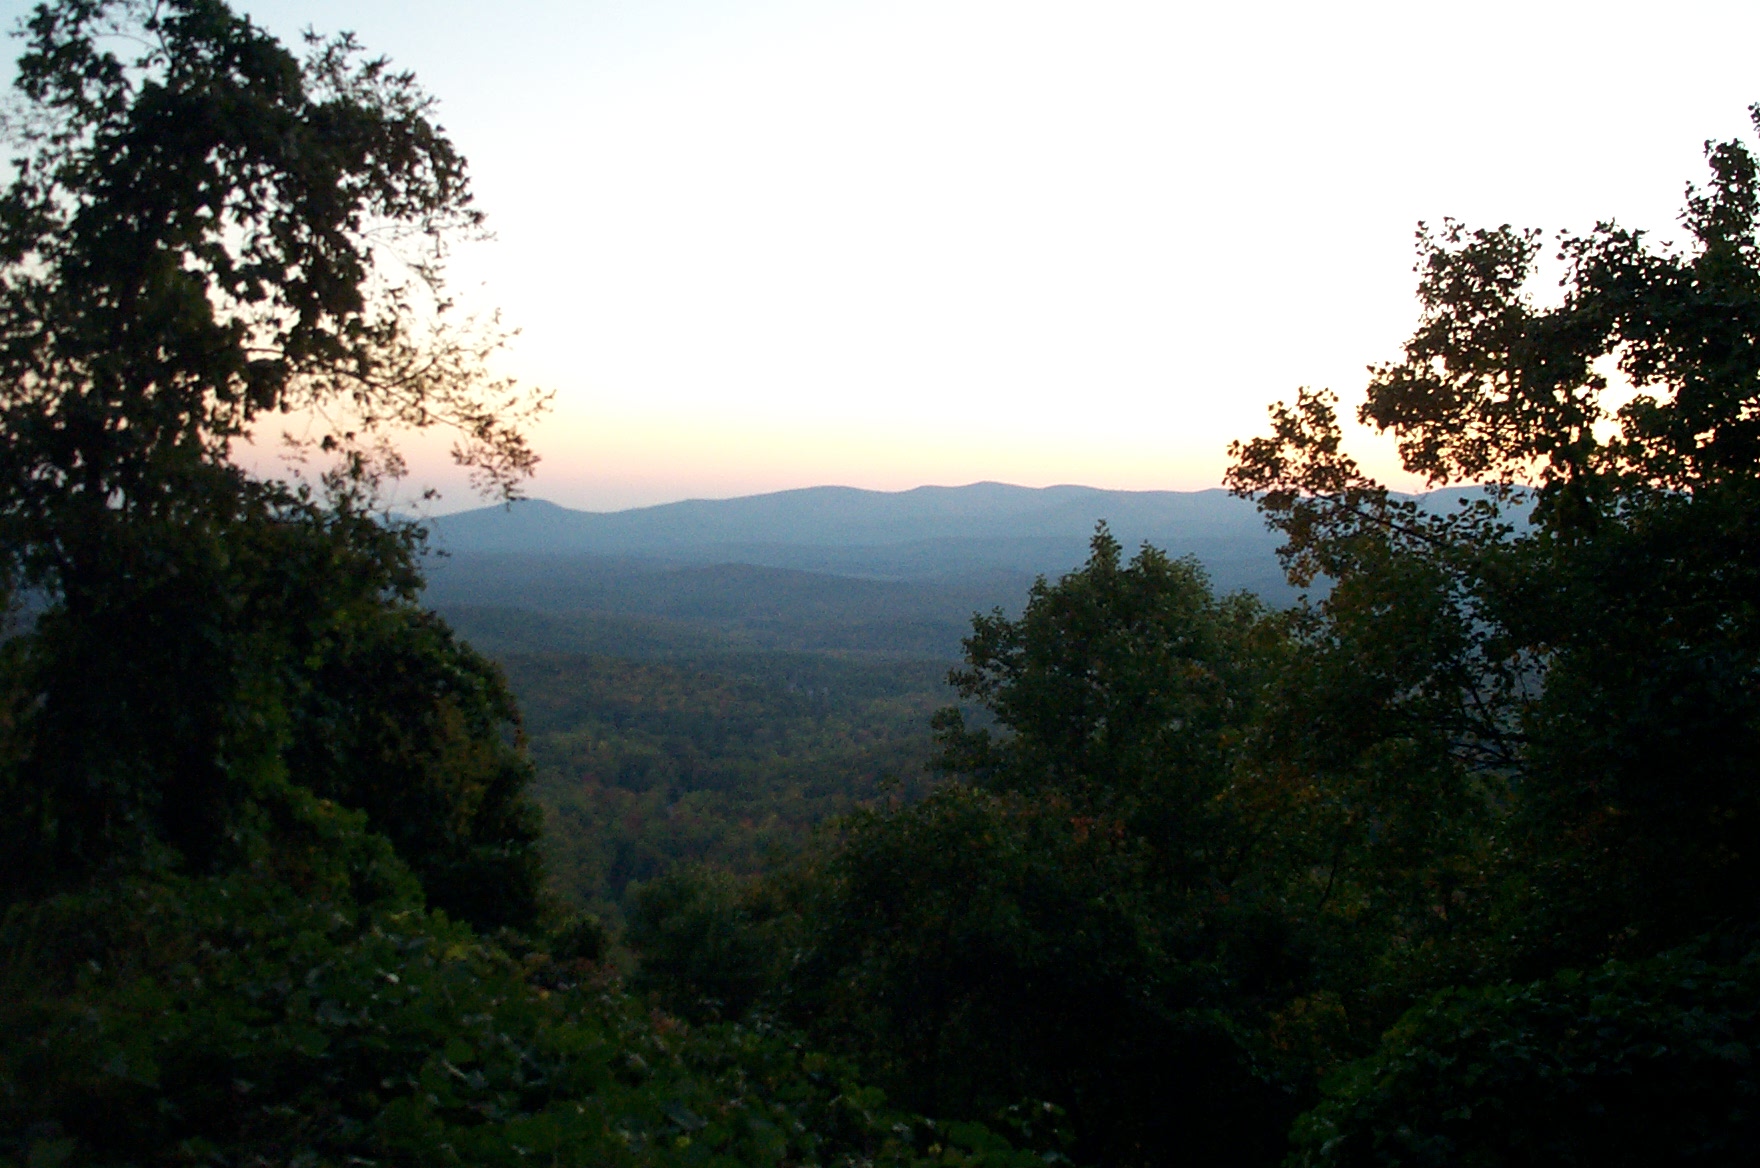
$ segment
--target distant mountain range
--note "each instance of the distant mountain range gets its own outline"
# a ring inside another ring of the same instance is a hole
[[[537,500],[440,516],[429,523],[437,556],[429,561],[427,600],[473,641],[492,653],[573,652],[635,657],[689,657],[785,651],[953,659],[976,611],[1018,612],[1035,577],[1056,578],[1085,562],[1096,523],[1104,521],[1130,554],[1144,542],[1203,563],[1219,593],[1248,589],[1276,606],[1296,599],[1275,558],[1282,537],[1266,529],[1254,504],[1223,492],[1112,491],[1076,486],[1037,488],[981,483],[893,492],[822,486],[725,500],[696,500],[614,512],[577,511]],[[1417,500],[1427,509],[1451,510],[1475,489],[1436,491]]]
[[[726,500],[696,500],[608,513],[571,510],[539,499],[446,515],[430,521],[433,546],[444,554],[430,561],[427,599],[479,644],[526,652],[551,647],[644,656],[728,650],[847,652],[952,658],[976,611],[1018,610],[1035,576],[1056,577],[1084,563],[1096,524],[1104,520],[1130,554],[1144,542],[1203,562],[1219,590],[1250,589],[1276,604],[1294,598],[1274,558],[1279,537],[1266,530],[1254,506],[1223,491],[1133,492],[1066,486],[1039,489],[984,483],[889,492],[823,486]]]
[[[1177,555],[1192,554],[1209,565],[1220,587],[1283,588],[1273,553],[1279,538],[1267,531],[1253,504],[1222,492],[1113,491],[1077,486],[1031,488],[980,482],[964,487],[922,487],[897,493],[821,486],[724,500],[695,500],[614,512],[576,511],[538,500],[445,515],[431,522],[436,546],[452,554],[657,559],[683,564],[734,563],[877,579],[922,580],[995,572],[1057,575],[1082,563],[1097,521],[1105,521],[1128,550],[1146,541]]]

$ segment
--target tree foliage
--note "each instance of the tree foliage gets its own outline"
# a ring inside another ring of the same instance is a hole
[[[1708,146],[1711,182],[1688,192],[1684,247],[1665,247],[1611,223],[1558,241],[1562,295],[1540,303],[1531,290],[1543,237],[1506,228],[1420,232],[1420,323],[1401,360],[1373,371],[1360,419],[1395,434],[1407,469],[1436,483],[1485,483],[1442,509],[1392,495],[1345,455],[1331,396],[1306,391],[1272,411],[1272,435],[1234,446],[1233,488],[1256,497],[1288,541],[1283,553],[1295,578],[1327,577],[1331,592],[1312,609],[1303,658],[1320,710],[1346,698],[1354,719],[1321,718],[1290,737],[1286,757],[1330,759],[1336,774],[1394,765],[1402,796],[1360,804],[1382,838],[1385,809],[1437,806],[1447,845],[1413,870],[1436,918],[1400,926],[1403,996],[1452,984],[1477,987],[1433,999],[1389,1031],[1381,1051],[1340,1080],[1308,1126],[1314,1163],[1622,1162],[1690,1155],[1725,1164],[1750,1158],[1743,958],[1757,913],[1755,740],[1760,732],[1760,541],[1760,463],[1754,443],[1760,396],[1755,288],[1760,287],[1760,187],[1751,148],[1734,141]],[[1379,841],[1361,853],[1360,877],[1381,884],[1397,871]]]
[[[1711,146],[1712,182],[1690,193],[1679,250],[1610,224],[1557,241],[1566,272],[1561,295],[1542,303],[1531,288],[1543,237],[1509,229],[1420,232],[1420,321],[1402,359],[1373,371],[1361,420],[1393,432],[1408,469],[1447,490],[1407,499],[1366,476],[1345,449],[1332,395],[1307,391],[1273,408],[1271,435],[1234,446],[1230,482],[1283,531],[1289,576],[1314,594],[1282,615],[1212,595],[1195,567],[1148,550],[1128,563],[1103,530],[1082,570],[1035,587],[1020,618],[978,617],[954,685],[983,711],[940,714],[938,765],[954,784],[916,804],[862,812],[791,872],[729,898],[714,921],[749,941],[765,931],[786,955],[752,999],[849,1055],[919,1108],[989,1115],[1014,1092],[1067,1107],[1080,1155],[1108,1163],[1275,1162],[1284,1117],[1318,1102],[1295,1127],[1304,1164],[1743,1161],[1753,1158],[1751,1062],[1760,692],[1760,468],[1753,443],[1760,410],[1760,176],[1746,145]]]
[[[498,670],[418,604],[420,532],[374,511],[375,478],[399,467],[375,436],[388,423],[459,425],[461,457],[506,492],[533,463],[502,385],[483,373],[486,338],[445,332],[438,267],[448,236],[477,227],[462,164],[412,80],[343,39],[311,42],[304,63],[218,0],[54,0],[28,18],[13,133],[21,152],[0,215],[0,581],[31,600],[0,646],[0,1164],[282,1163],[805,1163],[1044,1165],[980,1125],[936,1123],[892,1110],[843,1063],[804,1051],[789,1035],[749,1025],[693,1030],[617,992],[596,922],[579,918],[548,929],[517,712]],[[340,466],[313,488],[255,479],[230,460],[233,442],[278,413],[308,414]]]
[[[1050,1102],[1067,1116],[1076,1157],[1107,1162],[1158,1162],[1179,1147],[1197,1156],[1274,1163],[1300,1091],[1268,1037],[1273,1014],[1309,986],[1309,958],[1254,842],[1254,811],[1230,772],[1230,745],[1251,715],[1256,681],[1279,641],[1260,606],[1242,597],[1217,602],[1197,566],[1147,549],[1128,563],[1103,529],[1084,568],[1034,589],[1020,618],[979,617],[954,683],[993,723],[976,729],[962,713],[940,714],[938,767],[952,782],[917,802],[897,801],[849,816],[817,850],[743,888],[712,877],[664,880],[643,890],[630,940],[642,961],[642,978],[673,1004],[713,998],[724,1008],[750,1007],[799,1027],[813,1043],[849,1057],[893,1097],[915,1110],[994,1122],[1025,1102]]]
[[[1568,270],[1560,302],[1540,307],[1527,294],[1540,241],[1532,232],[1446,230],[1421,237],[1421,323],[1402,361],[1374,371],[1361,418],[1395,433],[1409,468],[1437,482],[1489,477],[1494,486],[1453,512],[1429,512],[1369,481],[1342,451],[1329,399],[1311,393],[1273,411],[1274,435],[1236,446],[1235,489],[1257,495],[1290,539],[1284,553],[1298,574],[1324,573],[1335,582],[1321,613],[1338,648],[1437,613],[1448,636],[1417,656],[1400,698],[1444,734],[1436,752],[1512,799],[1509,844],[1528,850],[1525,895],[1511,904],[1537,969],[1556,959],[1653,952],[1733,917],[1753,914],[1753,742],[1760,723],[1754,595],[1760,595],[1760,475],[1751,446],[1760,375],[1751,341],[1760,255],[1756,248],[1756,167],[1748,147],[1736,141],[1711,147],[1712,183],[1688,194],[1686,250],[1651,247],[1641,234],[1609,225],[1559,241]],[[1615,408],[1614,369],[1630,387],[1629,400]]]
[[[218,463],[262,415],[311,410],[333,425],[318,443],[359,453],[370,432],[388,422],[455,424],[463,436],[459,454],[507,490],[533,465],[507,385],[489,379],[480,358],[496,338],[442,327],[441,261],[452,237],[478,228],[462,158],[432,119],[432,103],[409,75],[364,55],[350,38],[311,39],[304,62],[220,1],[68,0],[39,6],[25,24],[12,129],[15,176],[0,203],[0,328],[6,541],[34,579],[52,574],[59,586],[77,594],[88,559],[80,541],[179,505],[182,476]]]
[[[1401,359],[1373,371],[1360,418],[1394,434],[1408,469],[1448,492],[1404,499],[1366,476],[1345,450],[1332,395],[1307,391],[1273,409],[1270,435],[1234,446],[1230,483],[1284,533],[1287,571],[1314,595],[1286,613],[1213,593],[1198,566],[1146,548],[1130,560],[1102,527],[1081,570],[1034,587],[1020,616],[980,615],[952,680],[968,707],[936,716],[938,785],[925,798],[878,800],[763,877],[680,869],[642,885],[624,938],[642,963],[622,994],[597,920],[547,924],[518,713],[498,670],[418,605],[420,533],[372,511],[385,424],[454,422],[465,458],[505,492],[532,465],[505,387],[482,372],[489,334],[449,333],[439,270],[447,237],[478,228],[462,165],[412,80],[343,39],[310,41],[304,62],[216,0],[56,0],[28,19],[12,133],[20,154],[0,207],[0,550],[6,594],[32,606],[0,641],[0,1156],[33,1164],[288,1161],[967,1164],[1277,1162],[1293,1128],[1301,1164],[1751,1161],[1756,934],[1760,927],[1760,621],[1760,165],[1741,142],[1710,146],[1711,184],[1689,192],[1680,249],[1610,224],[1560,240],[1562,293],[1543,302],[1531,288],[1544,237],[1510,229],[1420,231],[1420,322]],[[655,669],[655,710],[622,716],[620,747],[672,743],[656,790],[737,739],[737,774],[782,756],[739,687]],[[280,414],[309,416],[339,467],[313,487],[256,480],[231,461],[233,443]],[[556,748],[578,763],[612,757],[586,729]],[[685,690],[743,725],[678,715]],[[804,705],[788,738],[829,732]]]
[[[484,371],[495,333],[447,326],[441,265],[449,239],[479,228],[463,165],[414,81],[344,38],[310,41],[304,62],[218,0],[68,0],[38,6],[25,23],[10,128],[14,177],[0,197],[0,543],[7,594],[32,598],[33,627],[7,644],[4,896],[37,895],[118,869],[175,865],[215,872],[243,862],[265,793],[289,781],[366,812],[422,876],[434,903],[484,924],[532,920],[537,898],[536,822],[521,793],[530,776],[507,732],[516,714],[496,671],[417,609],[419,532],[372,513],[377,480],[401,465],[383,439],[387,424],[458,426],[461,457],[506,492],[535,462],[518,429],[523,399]],[[283,414],[312,426],[310,444],[341,460],[318,489],[253,478],[231,460],[234,443]]]
[[[1537,982],[1464,988],[1443,992],[1412,1010],[1387,1032],[1377,1052],[1341,1072],[1323,1104],[1297,1122],[1295,1163],[1335,1165],[1643,1165],[1680,1162],[1725,1165],[1751,1164],[1760,1150],[1760,1117],[1754,1109],[1757,977],[1754,960],[1708,960],[1700,945],[1631,965],[1616,962],[1588,971],[1567,970]]]
[[[974,1124],[936,1124],[891,1108],[843,1062],[805,1051],[785,1033],[761,1026],[688,1027],[612,990],[599,966],[535,949],[507,952],[466,927],[425,912],[410,873],[360,816],[292,788],[276,809],[282,827],[247,867],[220,876],[129,879],[12,908],[0,937],[0,1162],[22,1164],[376,1162],[569,1165],[852,1164],[1043,1168],[1047,1159]]]

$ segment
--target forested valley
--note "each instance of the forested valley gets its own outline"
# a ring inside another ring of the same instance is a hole
[[[767,654],[651,661],[613,656],[548,654],[500,656],[510,690],[519,698],[535,776],[531,793],[547,814],[545,858],[552,887],[570,903],[609,923],[622,922],[629,890],[682,864],[703,864],[734,875],[754,876],[805,847],[819,826],[877,800],[913,800],[929,785],[930,717],[949,700],[945,662],[851,660],[827,656]]]
[[[427,604],[425,530],[385,506],[399,428],[449,427],[486,491],[514,498],[537,461],[523,429],[544,401],[489,372],[500,334],[445,313],[445,241],[482,231],[465,168],[415,80],[341,36],[291,50],[217,0],[52,0],[26,20],[0,228],[0,796],[0,1164],[25,1166],[187,1164],[1220,1165],[1751,1164],[1760,1155],[1760,348],[1760,166],[1749,142],[1708,145],[1709,179],[1689,190],[1679,250],[1606,222],[1583,236],[1444,225],[1419,231],[1418,322],[1400,360],[1371,370],[1359,418],[1396,439],[1406,469],[1449,494],[1446,507],[1389,492],[1350,458],[1332,393],[1302,390],[1231,451],[1227,485],[1274,530],[1294,601],[1217,588],[1200,561],[1094,531],[1083,563],[973,617],[951,669],[909,636],[883,651],[706,637],[699,628]],[[301,472],[273,480],[241,468],[237,444],[282,414],[310,417]],[[1536,287],[1536,265],[1555,250],[1566,274],[1558,290]]]

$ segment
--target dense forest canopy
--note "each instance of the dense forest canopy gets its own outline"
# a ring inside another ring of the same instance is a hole
[[[1760,730],[1760,472],[1752,442],[1760,405],[1760,188],[1747,144],[1710,146],[1711,181],[1688,192],[1686,247],[1665,249],[1613,224],[1556,240],[1566,273],[1561,296],[1534,298],[1541,235],[1509,229],[1420,231],[1419,325],[1401,360],[1373,370],[1361,419],[1395,435],[1408,470],[1464,487],[1456,507],[1428,508],[1366,477],[1345,449],[1332,394],[1307,391],[1271,410],[1271,434],[1234,445],[1230,487],[1260,501],[1293,582],[1326,586],[1287,612],[1213,596],[1199,568],[1147,548],[1130,560],[1103,529],[1084,569],[1034,589],[1020,618],[978,617],[954,683],[994,719],[981,730],[952,710],[936,720],[944,788],[916,804],[849,817],[816,855],[748,886],[682,872],[639,899],[630,938],[645,960],[640,977],[678,1011],[774,1010],[915,1108],[978,1115],[1025,1096],[1067,1108],[1077,1159],[1124,1162],[1376,1164],[1746,1162],[1760,1144],[1751,1098],[1756,979],[1756,732]]]
[[[1258,501],[1307,600],[1285,610],[1215,591],[1199,564],[1096,534],[1082,568],[1032,587],[1018,613],[978,615],[951,680],[961,703],[930,717],[915,664],[772,663],[872,687],[841,706],[685,665],[542,653],[507,660],[531,704],[559,871],[547,881],[526,731],[503,671],[419,603],[421,532],[374,512],[375,477],[398,469],[383,427],[450,423],[490,489],[511,492],[532,465],[513,390],[482,371],[494,335],[450,326],[440,276],[447,238],[479,228],[462,163],[413,80],[343,39],[310,39],[303,60],[218,0],[54,0],[24,22],[13,177],[0,200],[0,567],[14,617],[0,654],[0,1164],[1170,1164],[1751,1164],[1760,1153],[1753,1052],[1760,999],[1760,774],[1760,176],[1747,143],[1714,144],[1674,250],[1612,224],[1560,239],[1562,295],[1531,296],[1542,235],[1510,229],[1420,232],[1419,323],[1402,359],[1372,372],[1361,419],[1394,434],[1408,468],[1438,484],[1471,484],[1454,507],[1427,510],[1366,477],[1344,449],[1333,395],[1303,391],[1233,453],[1230,487]],[[646,827],[729,790],[838,814],[807,842],[803,809],[778,853],[667,842],[619,888],[622,928],[576,910],[611,901],[606,849],[656,790]],[[231,461],[235,439],[286,410],[329,421],[313,452],[338,459],[317,481],[263,481]],[[873,786],[876,759],[910,760],[907,716],[933,729],[928,781]]]

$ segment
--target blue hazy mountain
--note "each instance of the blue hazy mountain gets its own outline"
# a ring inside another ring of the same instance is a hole
[[[1056,577],[1084,562],[1096,524],[1103,520],[1130,552],[1144,542],[1203,562],[1219,590],[1250,589],[1276,604],[1293,598],[1274,558],[1278,537],[1267,531],[1253,505],[1219,491],[1129,492],[1067,486],[1038,489],[982,483],[894,492],[822,487],[722,500],[696,500],[614,512],[579,511],[536,500],[451,514],[430,521],[433,546],[445,554],[430,561],[427,598],[473,640],[492,651],[573,650],[647,656],[727,650],[868,652],[952,658],[976,611],[1017,611],[1036,576]]]
[[[431,519],[433,546],[446,554],[430,561],[427,599],[473,640],[494,652],[573,651],[644,657],[776,650],[955,657],[975,611],[1018,611],[1035,577],[1055,578],[1084,562],[1096,523],[1104,521],[1129,553],[1145,542],[1176,556],[1193,556],[1205,566],[1218,592],[1249,590],[1276,606],[1296,599],[1275,558],[1280,536],[1267,530],[1254,504],[1223,492],[1113,491],[1077,486],[1038,488],[983,483],[892,492],[820,487],[722,500],[697,500],[612,512],[577,511],[536,499]],[[1455,488],[1418,497],[1424,509],[1450,510],[1477,494],[1477,488]]]
[[[452,554],[661,559],[681,563],[736,563],[879,579],[920,580],[994,571],[1056,575],[1081,563],[1097,522],[1104,521],[1128,549],[1147,541],[1176,555],[1193,554],[1210,566],[1219,587],[1283,588],[1273,554],[1278,538],[1266,531],[1254,505],[1223,492],[1112,491],[1076,486],[1033,488],[983,482],[963,487],[923,487],[896,493],[821,486],[724,500],[695,500],[613,512],[576,511],[538,500],[445,515],[431,522],[436,545]]]

